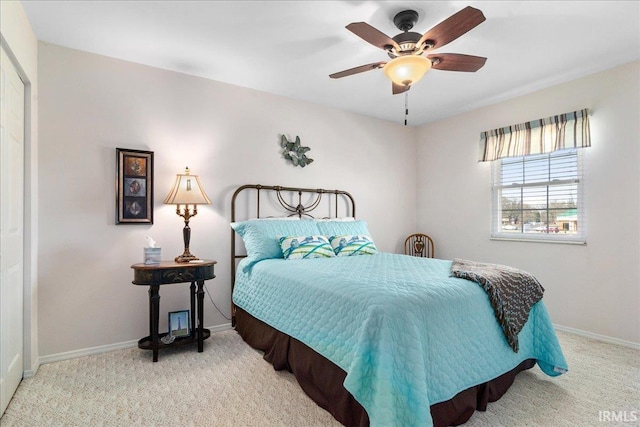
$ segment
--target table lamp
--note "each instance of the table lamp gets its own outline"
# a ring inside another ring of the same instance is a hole
[[[174,186],[164,200],[164,204],[176,204],[176,214],[183,218],[185,225],[183,230],[184,248],[183,254],[175,258],[175,261],[179,263],[187,262],[199,259],[189,252],[189,248],[191,231],[189,225],[189,219],[197,214],[197,204],[210,204],[211,202],[204,191],[197,175],[191,175],[188,166],[183,174],[177,174]],[[194,207],[190,208],[191,204]]]

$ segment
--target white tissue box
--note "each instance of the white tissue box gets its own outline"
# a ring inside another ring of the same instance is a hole
[[[154,248],[146,247],[148,248],[144,248],[144,264],[159,264],[161,261],[161,248]]]

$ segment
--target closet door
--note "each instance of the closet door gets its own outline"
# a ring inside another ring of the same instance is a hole
[[[4,412],[23,376],[23,332],[24,225],[24,92],[24,85],[6,52],[2,48],[0,62],[0,287],[0,415]]]

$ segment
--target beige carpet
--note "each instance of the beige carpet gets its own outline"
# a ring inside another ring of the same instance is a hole
[[[249,348],[233,330],[213,334],[205,343],[204,353],[197,353],[194,348],[172,348],[160,352],[158,363],[151,363],[151,352],[135,348],[43,365],[34,377],[22,382],[0,422],[2,427],[19,426],[273,426],[330,426],[339,425],[328,413],[317,406],[304,394],[291,374],[274,370],[259,353]],[[564,333],[558,333],[570,368],[569,374],[554,378],[547,377],[536,367],[519,375],[514,385],[500,401],[490,404],[486,412],[476,412],[466,425],[473,426],[623,426],[640,425],[640,351],[604,343]]]

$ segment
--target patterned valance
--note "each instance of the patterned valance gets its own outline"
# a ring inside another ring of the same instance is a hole
[[[547,153],[570,148],[581,148],[590,146],[589,109],[582,110],[563,114],[524,123],[482,132],[480,140],[479,161],[490,161],[502,158]]]

